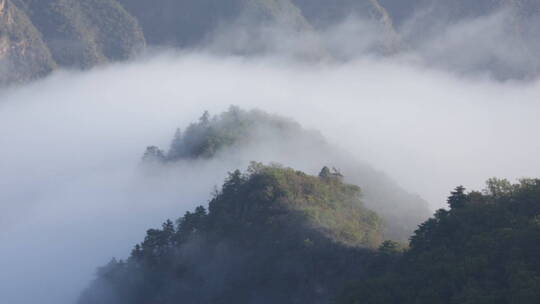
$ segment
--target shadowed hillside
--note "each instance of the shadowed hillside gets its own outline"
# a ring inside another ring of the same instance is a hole
[[[474,192],[466,193],[464,187],[457,187],[448,200],[450,210],[438,210],[434,217],[422,224],[411,239],[410,248],[402,254],[396,253],[366,281],[359,277],[360,282],[346,292],[339,303],[348,304],[364,303],[368,304],[381,303],[415,303],[419,304],[444,303],[517,303],[528,304],[538,303],[540,299],[540,205],[540,179],[525,179],[516,185],[504,180],[493,179],[488,181],[488,188],[483,192]]]
[[[79,304],[146,303],[175,303],[179,302],[198,303],[330,303],[348,279],[361,274],[371,255],[370,251],[361,247],[373,248],[382,242],[381,223],[377,215],[365,208],[359,198],[359,187],[342,183],[340,176],[324,168],[318,178],[292,169],[253,163],[245,174],[236,171],[230,174],[223,186],[210,201],[207,212],[204,207],[199,207],[193,212],[188,212],[174,223],[168,220],[162,228],[148,230],[145,240],[135,248],[127,261],[113,261],[98,271],[98,277],[81,297]]]

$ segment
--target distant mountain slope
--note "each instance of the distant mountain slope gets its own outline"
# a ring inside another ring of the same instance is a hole
[[[136,20],[128,14],[116,0],[18,0],[33,23],[40,31],[56,62],[61,66],[87,68],[105,62],[126,59],[139,48],[144,45],[144,38]]]
[[[8,0],[0,0],[0,84],[12,82],[23,82],[44,76],[56,67],[56,65],[49,50],[44,42],[40,33],[34,26],[29,19],[26,14]]]
[[[314,25],[318,27],[322,27],[341,22],[348,17],[361,17],[373,19],[381,21],[391,28],[392,26],[392,20],[387,18],[389,17],[385,7],[377,0],[336,0],[332,1],[322,0],[292,0],[293,3],[298,6],[306,18]]]
[[[298,303],[329,304],[349,279],[362,274],[372,255],[371,251],[361,247],[373,248],[381,242],[380,221],[376,214],[364,208],[358,197],[358,187],[341,183],[341,178],[324,169],[318,177],[288,168],[252,164],[245,175],[237,171],[229,175],[222,188],[209,203],[208,213],[203,206],[187,213],[174,224],[168,220],[161,229],[149,229],[145,240],[135,248],[127,261],[113,261],[98,271],[98,277],[81,296],[78,304],[199,303],[283,303]]]
[[[212,118],[207,112],[197,122],[190,125],[182,132],[178,130],[167,153],[156,147],[149,147],[143,158],[148,162],[162,164],[173,169],[175,161],[214,160],[235,164],[235,167],[242,166],[251,161],[276,162],[295,166],[304,170],[314,171],[325,165],[338,168],[345,177],[346,181],[360,186],[366,206],[378,213],[383,219],[386,225],[385,238],[406,241],[419,224],[431,214],[426,202],[418,196],[409,193],[400,187],[389,177],[328,143],[320,133],[304,129],[298,123],[282,117],[268,114],[261,111],[244,111],[236,107],[231,107],[228,111]]]
[[[488,71],[496,77],[501,79],[518,78],[532,78],[540,75],[540,60],[537,55],[540,51],[540,36],[538,32],[540,25],[540,1],[532,0],[479,0],[475,1],[461,0],[448,1],[444,0],[418,0],[417,7],[408,14],[406,27],[403,31],[407,43],[413,47],[417,46],[421,47],[426,40],[435,44],[424,50],[425,56],[431,57],[434,64],[446,61],[457,71]],[[464,49],[466,56],[449,56],[443,52],[439,52],[437,48],[448,49],[458,53]],[[387,0],[381,0],[388,3],[388,10],[393,14],[398,14],[401,7],[392,8],[397,1]],[[453,32],[447,30],[452,28]]]
[[[519,17],[526,19],[532,16],[540,17],[540,2],[535,0],[477,0],[473,1],[465,0],[409,0],[405,1],[401,0],[377,0],[386,10],[392,18],[395,24],[402,25],[403,22],[414,17],[422,19],[425,18],[442,21],[455,21],[490,15],[502,9],[511,9],[515,10]]]
[[[126,12],[116,0],[0,0],[4,12],[0,14],[0,49],[0,60],[5,61],[12,73],[0,73],[0,83],[17,82],[44,76],[57,67],[88,68],[101,63],[126,59],[132,54],[144,46],[144,36],[136,20]]]
[[[198,46],[206,38],[221,27],[232,24],[243,18],[247,18],[249,22],[245,24],[246,28],[265,23],[284,23],[297,28],[303,28],[309,26],[298,10],[289,0],[160,0],[153,1],[138,0],[119,0],[129,12],[139,20],[149,44],[156,45],[187,47]]]
[[[57,67],[88,68],[97,64],[125,59],[145,45],[184,48],[211,47],[228,53],[257,54],[270,50],[286,51],[308,58],[322,58],[341,57],[331,52],[341,48],[340,43],[354,43],[355,32],[346,32],[341,41],[325,41],[318,34],[352,16],[356,16],[368,21],[369,42],[377,44],[366,49],[382,54],[417,52],[430,64],[443,66],[458,71],[489,71],[502,79],[534,77],[540,73],[540,60],[536,55],[540,50],[540,39],[537,30],[540,24],[540,1],[532,0],[408,0],[166,0],[0,0],[5,11],[0,16],[0,84],[39,78]],[[467,36],[461,32],[446,38],[446,28],[499,13],[504,10],[506,14],[504,24],[492,30],[480,28],[488,33],[477,32],[478,37],[469,38],[466,46],[484,38],[494,45],[503,38],[507,46],[499,48],[488,46],[466,56],[455,56],[449,59],[444,50],[454,55],[462,46],[456,37]],[[307,45],[295,45],[298,33],[308,33]],[[258,31],[259,27],[278,24],[277,31]],[[366,50],[353,48],[348,55],[353,57]],[[429,48],[429,41],[437,45],[449,41],[449,46]],[[494,37],[488,36],[492,31],[501,31]],[[290,37],[281,37],[283,28]]]

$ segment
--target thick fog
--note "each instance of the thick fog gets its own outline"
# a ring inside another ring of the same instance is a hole
[[[91,278],[96,266],[104,264],[113,256],[125,258],[134,244],[141,241],[147,228],[159,226],[165,219],[178,217],[195,206],[206,203],[215,185],[220,185],[233,164],[219,159],[208,162],[182,163],[172,176],[144,176],[139,167],[142,154],[147,145],[167,147],[175,129],[196,120],[205,109],[216,115],[233,104],[248,109],[255,108],[293,118],[307,128],[318,130],[333,144],[391,176],[405,189],[428,200],[433,210],[442,207],[451,188],[461,184],[470,189],[481,189],[485,180],[493,176],[509,178],[536,177],[540,172],[540,142],[535,138],[540,126],[540,82],[536,80],[495,80],[486,72],[469,73],[440,64],[428,64],[421,52],[427,52],[440,60],[452,57],[441,50],[455,42],[446,38],[442,43],[431,42],[419,51],[407,55],[382,58],[372,55],[350,57],[344,62],[332,60],[296,60],[303,52],[290,56],[243,57],[219,55],[215,52],[155,54],[126,63],[111,65],[85,72],[61,71],[39,82],[0,91],[0,252],[0,293],[3,302],[14,304],[43,303],[72,303]],[[330,36],[343,42],[358,30],[354,23],[345,23]],[[368,41],[362,44],[344,43],[340,50],[347,53],[375,45]],[[510,60],[504,51],[492,50],[498,61]],[[472,48],[463,45],[462,56]],[[471,29],[489,28],[483,23]],[[211,47],[222,48],[216,39]],[[450,37],[460,37],[449,29]],[[299,42],[288,38],[291,45]]]

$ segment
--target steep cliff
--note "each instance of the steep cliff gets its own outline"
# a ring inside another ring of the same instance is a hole
[[[55,64],[47,47],[43,41],[40,33],[32,24],[25,14],[19,9],[10,0],[0,0],[0,84],[11,82],[24,82],[45,75],[55,68]]]
[[[62,66],[86,68],[112,60],[120,60],[128,58],[131,54],[144,45],[144,38],[136,20],[127,13],[120,4],[113,0],[19,0],[22,4],[32,23],[41,31],[42,35],[56,62]]]
[[[41,77],[49,73],[57,67],[88,68],[106,62],[126,59],[145,44],[143,33],[136,20],[125,11],[121,5],[113,0],[0,0],[0,84],[22,82]]]

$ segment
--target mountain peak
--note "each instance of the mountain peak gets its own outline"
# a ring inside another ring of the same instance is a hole
[[[281,229],[288,226],[287,233],[293,233],[296,229],[301,234],[305,234],[301,239],[312,237],[323,238],[349,246],[377,247],[382,240],[382,223],[378,215],[367,209],[360,200],[360,187],[353,185],[347,184],[335,173],[325,176],[312,176],[300,171],[276,165],[267,166],[254,162],[249,166],[247,174],[241,174],[239,170],[231,173],[220,192],[209,204],[210,213],[219,218],[221,222],[230,222],[236,225],[247,225],[251,227],[258,226],[265,231],[270,225],[274,229]]]
[[[98,271],[97,278],[81,296],[78,304],[159,303],[175,303],[179,300],[191,303],[329,303],[350,279],[365,271],[363,266],[372,255],[372,249],[381,243],[381,223],[376,214],[363,207],[358,197],[359,187],[342,183],[340,179],[312,176],[290,168],[252,163],[245,174],[237,170],[231,173],[209,204],[208,210],[201,206],[177,220],[175,224],[167,220],[160,229],[149,229],[143,243],[136,245],[127,262],[114,260]]]

